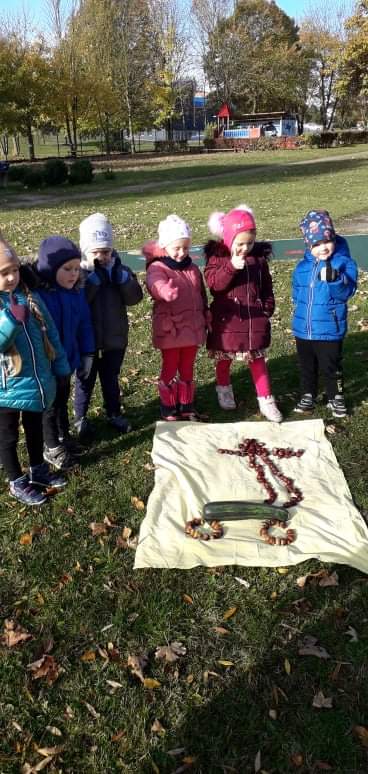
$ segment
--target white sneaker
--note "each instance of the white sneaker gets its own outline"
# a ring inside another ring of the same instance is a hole
[[[233,389],[231,385],[223,386],[217,385],[216,390],[218,398],[218,402],[220,406],[223,410],[236,410],[236,403],[234,397]]]
[[[258,397],[258,402],[260,411],[262,415],[266,417],[269,421],[278,423],[282,422],[283,418],[276,404],[274,397],[272,395],[265,397]]]

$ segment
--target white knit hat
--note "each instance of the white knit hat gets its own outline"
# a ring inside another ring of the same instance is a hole
[[[159,237],[158,242],[160,247],[164,248],[171,243],[179,239],[191,239],[191,229],[186,222],[175,214],[171,214],[164,220],[159,223],[158,230],[158,235]]]
[[[112,249],[113,245],[113,235],[112,226],[104,215],[100,213],[94,213],[82,221],[79,226],[80,234],[80,246],[82,253],[86,255],[89,251],[100,248],[105,249],[107,248]]]

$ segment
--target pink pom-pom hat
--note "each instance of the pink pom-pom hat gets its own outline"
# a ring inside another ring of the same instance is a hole
[[[240,205],[227,213],[217,212],[212,213],[208,222],[209,231],[218,238],[221,238],[230,251],[233,242],[235,238],[239,233],[256,230],[256,224],[252,210],[246,205]]]

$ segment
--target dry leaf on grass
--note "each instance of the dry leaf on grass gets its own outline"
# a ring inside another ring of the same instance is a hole
[[[48,685],[52,685],[57,679],[62,671],[53,656],[45,655],[27,666],[27,668],[32,674],[32,678],[33,680],[45,678]]]
[[[32,638],[32,635],[28,633],[25,629],[12,620],[6,619],[4,623],[4,632],[0,639],[1,643],[2,644],[9,648],[14,647],[20,643]]]
[[[193,598],[189,595],[184,593],[182,597],[183,601],[188,604],[193,604]]]
[[[96,660],[96,652],[91,650],[88,650],[84,652],[80,658],[81,661],[86,662],[91,662]]]
[[[88,711],[94,719],[96,719],[100,718],[100,713],[96,711],[94,707],[89,703],[88,702],[84,702],[85,705]]]
[[[62,733],[60,729],[55,726],[52,726],[48,725],[47,727],[46,725],[46,730],[54,736],[62,737]]]
[[[224,627],[220,626],[216,626],[212,627],[212,629],[216,634],[223,635],[229,635],[230,633],[230,631]]]
[[[234,580],[235,580],[240,584],[246,588],[247,590],[249,589],[251,584],[248,581],[236,576],[234,576]]]
[[[130,670],[132,675],[136,676],[144,684],[144,679],[143,671],[146,666],[148,662],[147,654],[144,653],[139,656],[133,655],[129,655],[127,661],[127,666]]]
[[[172,663],[178,660],[180,656],[186,655],[186,648],[179,642],[174,641],[167,646],[159,646],[156,648],[155,657],[157,659],[162,659],[168,663]]]
[[[32,766],[27,762],[23,765],[21,770],[22,774],[36,774],[44,769],[53,760],[53,756],[49,756],[42,759],[36,764]]]
[[[92,522],[88,525],[91,530],[93,536],[99,536],[105,534],[107,534],[107,525],[103,522]]]
[[[311,583],[313,585],[318,585],[322,587],[335,586],[339,586],[339,581],[337,572],[334,572],[330,575],[327,570],[323,569],[315,573],[309,573],[303,576],[297,577],[296,583],[299,588],[304,588],[307,583]]]
[[[153,678],[144,678],[143,683],[144,687],[148,689],[153,689],[157,688],[161,686],[161,683],[157,680]]]
[[[332,708],[332,701],[333,701],[331,697],[325,697],[322,691],[319,691],[314,697],[313,699],[312,706],[316,708]]]
[[[284,661],[284,667],[285,671],[289,676],[291,672],[291,665],[288,659],[286,657]]]
[[[359,740],[364,747],[368,748],[368,727],[360,725],[357,725],[352,728],[354,734]]]
[[[255,774],[259,774],[257,773],[260,772],[261,766],[261,751],[259,750],[255,758],[254,765],[254,770]]]
[[[331,657],[322,645],[317,645],[317,638],[310,636],[306,636],[301,643],[298,651],[299,655],[306,656],[315,656],[321,659],[327,659]]]
[[[228,620],[232,617],[234,616],[237,611],[237,607],[231,607],[225,612],[223,616],[223,620]]]
[[[165,728],[163,726],[160,721],[156,718],[153,723],[151,727],[152,732],[160,735],[164,735],[166,732]]]
[[[329,576],[329,574],[322,576],[318,584],[321,587],[331,587],[338,586],[339,584],[339,580],[337,572],[333,571]]]
[[[145,509],[145,505],[143,501],[138,497],[134,496],[133,495],[130,499],[132,504],[134,508],[140,511],[141,511]]]
[[[297,768],[299,768],[304,765],[304,759],[302,754],[300,753],[295,753],[290,756],[290,761],[293,766]]]
[[[234,666],[234,662],[230,661],[231,660],[220,659],[216,662],[220,665],[226,667],[232,667]]]
[[[359,641],[357,633],[355,629],[351,626],[350,625],[344,634],[350,637],[350,641],[353,642],[357,642]]]
[[[122,549],[130,548],[136,550],[138,542],[137,536],[132,538],[131,535],[133,530],[129,527],[125,526],[122,531],[120,535],[117,537],[116,544],[119,548],[124,548]]]

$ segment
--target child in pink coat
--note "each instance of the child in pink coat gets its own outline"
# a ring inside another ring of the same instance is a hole
[[[175,421],[179,419],[192,420],[197,419],[194,404],[195,387],[194,378],[194,365],[198,348],[205,342],[206,334],[207,298],[201,272],[189,256],[191,241],[191,230],[188,224],[176,215],[172,214],[158,224],[158,241],[147,242],[143,249],[147,264],[146,286],[154,301],[152,321],[153,346],[161,351],[162,364],[158,388],[159,392],[161,418],[167,421]]]

